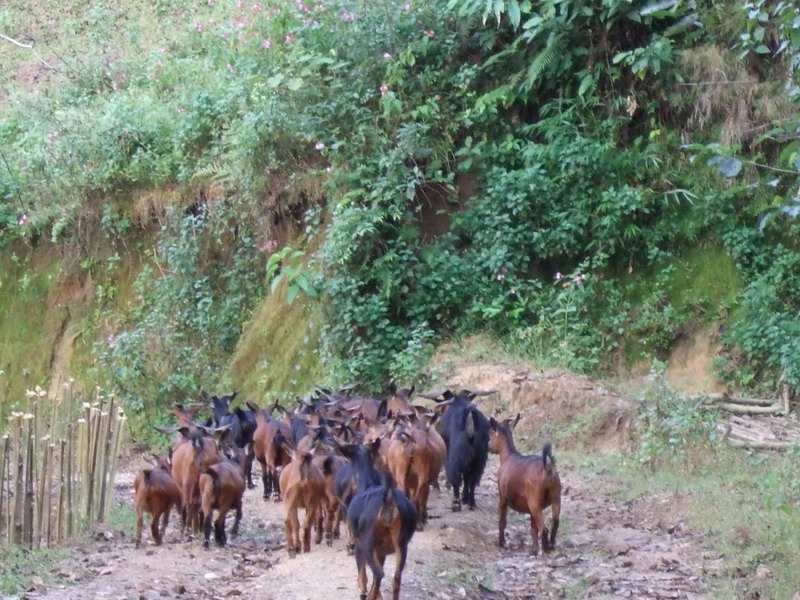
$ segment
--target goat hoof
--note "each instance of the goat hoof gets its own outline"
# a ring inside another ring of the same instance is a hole
[[[416,531],[420,532],[424,531],[424,525],[422,522],[418,522],[416,526]]]
[[[451,506],[452,512],[459,512],[462,510],[462,506],[460,502],[456,501],[454,501]]]

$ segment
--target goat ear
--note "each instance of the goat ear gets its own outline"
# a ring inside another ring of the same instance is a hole
[[[258,413],[260,409],[254,404],[252,402],[246,401],[246,403],[245,403],[249,410],[250,410],[254,413]]]
[[[414,393],[416,389],[416,384],[412,385],[408,392],[408,398],[410,398]]]
[[[238,392],[237,391],[233,391],[229,399],[229,405],[236,397]]]
[[[516,417],[511,425],[511,427],[512,429],[516,427],[521,418],[521,413],[517,413]]]
[[[394,380],[393,380],[389,383],[388,388],[389,394],[393,396],[397,394],[397,388],[396,384]]]
[[[494,417],[490,417],[490,425],[491,429],[496,431],[498,427],[498,423],[495,419]]]

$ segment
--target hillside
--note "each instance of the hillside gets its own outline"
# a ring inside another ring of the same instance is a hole
[[[770,474],[753,513],[791,531],[799,502],[786,457],[758,456],[750,461],[720,449],[714,416],[703,403],[675,395],[726,391],[792,401],[800,389],[800,196],[800,18],[793,3],[762,0],[515,0],[359,1],[207,0],[111,0],[101,3],[7,0],[0,9],[0,276],[0,421],[26,406],[25,391],[41,385],[52,401],[76,405],[100,389],[121,399],[135,448],[163,446],[151,425],[171,422],[164,409],[209,391],[235,390],[260,405],[354,382],[364,394],[382,394],[390,380],[424,389],[456,384],[449,367],[468,356],[477,365],[462,385],[483,385],[498,363],[566,373],[575,392],[550,406],[566,433],[586,427],[601,435],[618,416],[618,402],[632,404],[630,444],[616,447],[622,466],[589,464],[582,486],[612,468],[625,495],[633,495],[652,469],[650,485],[675,490],[681,478],[695,478],[701,492],[680,490],[698,502],[721,501],[712,490],[736,488],[710,475],[715,465],[752,492],[760,467]],[[790,589],[796,580],[775,565],[795,556],[773,537],[762,538],[748,522],[738,543],[728,524],[704,530],[733,557],[727,572],[755,573],[768,562],[776,577],[745,588],[775,594]],[[501,410],[544,410],[547,398],[508,389]],[[663,374],[671,386],[649,392],[650,373]],[[615,393],[580,395],[600,380]]]

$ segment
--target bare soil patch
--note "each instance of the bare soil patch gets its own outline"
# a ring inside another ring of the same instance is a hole
[[[559,464],[565,490],[558,550],[547,556],[531,556],[529,520],[518,514],[510,514],[506,550],[497,549],[496,460],[492,459],[480,487],[477,511],[451,512],[449,491],[432,492],[429,527],[413,537],[404,576],[402,598],[532,599],[537,598],[697,598],[713,597],[705,574],[718,566],[715,557],[704,550],[699,536],[687,531],[671,509],[669,498],[653,498],[622,502],[614,499],[612,482],[605,481],[602,474],[586,474],[572,469],[566,459]],[[344,540],[335,540],[333,547],[313,546],[311,552],[290,560],[284,548],[283,505],[262,499],[258,489],[246,493],[242,535],[225,548],[202,549],[201,540],[182,540],[174,515],[163,546],[156,547],[146,543],[138,550],[133,547],[132,532],[98,529],[94,540],[75,545],[73,558],[64,563],[56,575],[61,581],[48,589],[38,584],[27,597],[67,600],[103,599],[228,598],[306,600],[324,598],[358,598],[354,558],[346,555]],[[132,470],[118,474],[118,501],[132,505]],[[383,593],[388,593],[394,564],[389,559]]]

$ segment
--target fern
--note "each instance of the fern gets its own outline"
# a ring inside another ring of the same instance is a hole
[[[222,163],[216,162],[197,169],[194,174],[195,178],[200,179],[207,179],[217,181],[222,181],[230,177],[231,173],[228,166]]]
[[[561,43],[556,43],[540,52],[533,60],[527,70],[526,77],[522,85],[522,89],[527,93],[531,90],[548,67],[561,51]]]

